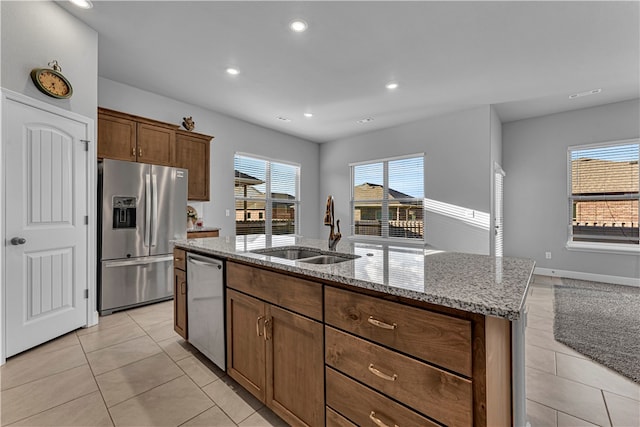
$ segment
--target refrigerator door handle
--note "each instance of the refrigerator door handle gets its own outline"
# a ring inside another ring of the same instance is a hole
[[[145,218],[144,241],[144,245],[149,248],[150,245],[151,211],[152,195],[151,191],[150,174],[145,174]]]
[[[157,245],[158,233],[158,194],[157,175],[153,173],[152,178],[152,193],[153,195],[151,216],[152,214],[151,223],[153,227],[151,239],[151,246],[155,247]]]
[[[167,256],[155,257],[149,257],[142,259],[135,259],[119,261],[104,261],[104,268],[120,267],[138,265],[152,264],[157,263],[170,261],[174,260],[172,255]]]

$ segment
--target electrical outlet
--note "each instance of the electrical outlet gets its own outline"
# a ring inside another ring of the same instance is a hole
[[[552,253],[550,251],[546,251],[548,252],[545,252],[545,255],[546,259],[552,259]]]
[[[230,211],[231,210],[227,209],[225,211],[225,216],[228,217],[230,216]]]

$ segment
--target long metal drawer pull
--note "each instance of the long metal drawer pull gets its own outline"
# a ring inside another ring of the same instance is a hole
[[[373,325],[383,329],[394,330],[397,328],[397,323],[389,324],[376,319],[372,316],[368,317],[368,322]]]
[[[264,320],[264,316],[260,315],[261,316],[258,316],[256,323],[256,332],[258,337],[262,336],[261,332],[260,331],[260,322],[263,318]]]
[[[386,374],[375,368],[373,364],[368,365],[368,370],[375,375],[383,379],[390,381],[396,381],[398,377],[396,373],[391,376],[387,374]]]
[[[183,260],[182,258],[177,257],[173,259],[176,261],[179,262]]]
[[[375,411],[371,411],[370,415],[369,416],[370,420],[374,422],[377,426],[382,427],[390,427],[382,421],[378,418],[377,419]],[[398,425],[394,423],[394,427],[399,427]]]
[[[186,284],[185,282],[181,282],[181,294],[184,295],[186,294]]]

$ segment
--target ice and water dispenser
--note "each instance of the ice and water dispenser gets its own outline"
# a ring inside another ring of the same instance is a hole
[[[136,228],[136,206],[137,198],[128,196],[124,197],[118,196],[114,196],[112,201],[113,217],[113,228],[117,229]]]

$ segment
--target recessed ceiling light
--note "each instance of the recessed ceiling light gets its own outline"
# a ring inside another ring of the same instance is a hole
[[[374,120],[371,118],[363,118],[365,119],[358,120],[357,123],[362,124],[368,123]]]
[[[69,0],[70,2],[78,7],[85,9],[90,9],[94,6],[93,5],[90,0]]]
[[[291,30],[298,33],[303,32],[308,28],[308,24],[303,20],[295,20],[291,22],[289,26]]]
[[[304,113],[303,112],[304,117],[309,118],[313,117],[313,114],[308,112]]]
[[[395,89],[399,86],[397,82],[390,82],[386,84],[386,88],[391,90]]]
[[[597,94],[603,91],[602,90],[601,88],[597,88],[599,89],[595,89],[579,93],[576,93],[569,96],[569,99],[574,99],[580,97]]]
[[[278,116],[277,119],[284,122],[291,122],[292,120],[288,118],[280,116]]]
[[[241,72],[236,68],[230,67],[226,69],[226,72],[231,75],[237,75]]]

